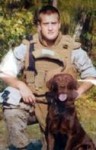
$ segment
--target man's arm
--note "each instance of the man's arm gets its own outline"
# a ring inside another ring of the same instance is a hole
[[[22,81],[21,81],[18,79],[14,77],[2,77],[1,79],[7,84],[10,86],[11,86],[19,90],[24,102],[27,103],[35,103],[35,96],[34,95],[28,86]]]
[[[11,52],[9,51],[5,56],[2,61],[4,62],[2,63],[1,61],[0,68],[0,78],[9,86],[16,88],[19,90],[24,101],[24,102],[28,103],[32,102],[30,103],[34,103],[35,101],[35,97],[32,92],[29,88],[24,82],[19,80],[17,77],[17,76],[20,72],[24,66],[24,61],[27,49],[27,46],[23,44],[21,44],[15,48],[13,52],[11,50]],[[15,65],[15,67],[17,71],[14,71],[14,67]],[[13,62],[12,60],[14,60],[14,65],[12,64]]]
[[[93,85],[91,82],[82,82],[79,87],[77,91],[78,95],[79,98],[83,93],[84,93],[90,89]],[[91,78],[93,77],[89,78],[86,78],[87,81],[87,79],[90,80],[96,80],[96,78]]]
[[[77,69],[80,74],[80,75],[82,82],[80,82],[80,86],[77,91],[78,93],[78,97],[90,89],[92,86],[93,85],[92,82],[88,81],[90,82],[84,82],[84,80],[96,80],[96,70],[92,63],[91,59],[90,59],[85,51],[80,48],[81,49],[74,50],[73,52],[72,59],[73,65],[74,63]]]

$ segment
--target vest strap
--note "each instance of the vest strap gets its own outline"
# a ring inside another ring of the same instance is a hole
[[[32,56],[32,51],[34,51],[34,44],[35,43],[31,42],[33,40],[33,36],[31,35],[27,36],[26,38],[29,42],[30,40],[29,51],[29,64],[27,68],[28,71],[34,71],[36,73],[35,63],[35,59],[33,55]]]

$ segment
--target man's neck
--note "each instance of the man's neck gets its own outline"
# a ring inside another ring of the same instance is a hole
[[[44,42],[46,43],[46,47],[50,47],[54,45],[56,40],[57,39],[51,40],[46,40],[45,38]]]
[[[45,38],[40,34],[40,38],[39,36],[40,41],[44,46],[49,47],[53,46],[57,44],[60,38],[61,34],[58,35],[56,39],[52,40],[49,40]]]

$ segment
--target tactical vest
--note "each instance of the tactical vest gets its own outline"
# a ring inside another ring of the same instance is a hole
[[[71,54],[73,49],[75,49],[74,44],[68,43],[71,45],[66,45],[66,42],[63,40],[65,40],[67,36],[66,37],[61,35],[60,35],[56,41],[56,43],[51,47],[47,47],[42,44],[39,39],[37,34],[33,37],[33,41],[31,41],[31,43],[33,42],[34,44],[34,49],[35,49],[32,53],[33,57],[34,55],[35,63],[35,68],[37,72],[37,73],[33,71],[25,70],[25,74],[24,72],[26,82],[31,89],[33,93],[37,94],[35,95],[40,95],[45,94],[48,90],[46,86],[46,82],[53,76],[58,73],[63,72],[69,73],[75,77],[76,77],[77,73],[75,68],[71,63]],[[28,53],[25,62],[25,68],[27,68],[29,64],[29,51]],[[71,42],[71,38],[69,37],[70,38],[70,42]]]

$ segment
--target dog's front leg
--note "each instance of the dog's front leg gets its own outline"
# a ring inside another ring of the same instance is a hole
[[[68,138],[66,145],[64,149],[65,150],[72,150],[72,147],[73,135],[69,135]]]
[[[54,145],[55,141],[54,136],[50,133],[48,133],[47,142],[47,150],[54,150]]]

